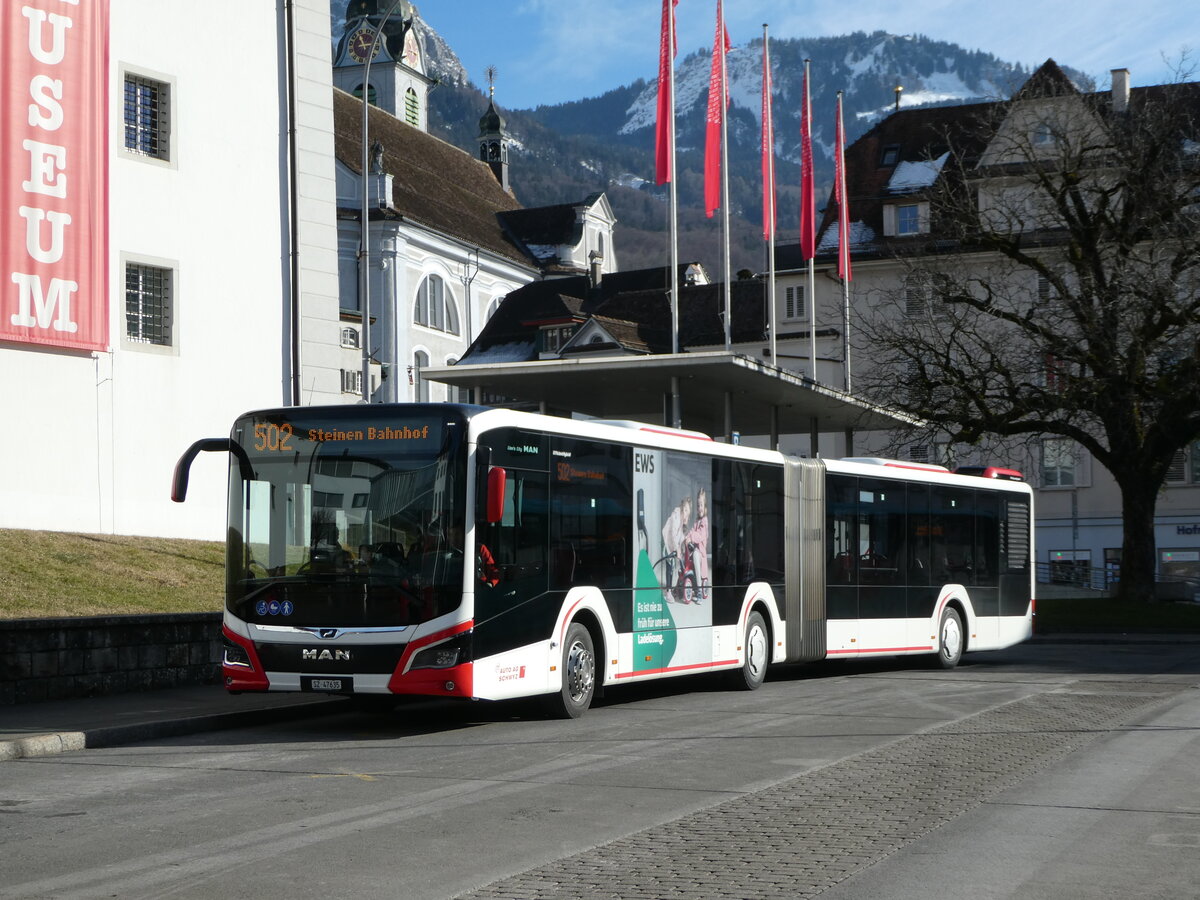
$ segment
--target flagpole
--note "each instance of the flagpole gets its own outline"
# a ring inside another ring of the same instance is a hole
[[[671,177],[669,183],[670,253],[670,279],[672,326],[672,354],[679,354],[679,288],[678,265],[678,198],[675,174],[676,152],[674,49],[675,22],[674,17],[674,0],[666,0],[665,7],[668,17],[671,40],[670,59],[667,67],[669,116],[668,123],[668,143],[670,159]],[[673,414],[675,428],[680,426],[678,396],[673,396]]]
[[[726,44],[727,36],[722,12],[720,18],[719,35],[721,82],[720,112],[721,120],[721,149],[723,257],[725,278],[724,293],[724,306],[725,310],[724,323],[725,349],[730,352],[732,343],[731,313],[732,309],[731,293],[732,277],[731,269],[729,195],[728,169],[729,165],[727,131],[728,105],[728,82],[726,58]],[[719,14],[721,8],[718,1]]]
[[[776,221],[773,120],[771,102],[771,77],[768,32],[768,23],[763,23],[763,75],[764,151],[767,165],[766,194],[764,201],[764,218],[767,225],[768,279],[768,298],[771,365],[778,368],[777,343],[776,279],[774,246]]]
[[[812,381],[817,382],[817,362],[815,274],[815,257],[810,253],[807,260],[807,281],[805,294],[808,299],[810,326],[810,370]],[[810,69],[811,59],[804,59],[804,120],[811,132],[811,120]],[[815,229],[815,222],[811,220],[815,214],[815,209],[803,208],[800,215],[809,217],[809,229]],[[807,164],[802,158],[802,165],[806,163],[810,170],[809,179],[813,181],[812,174],[811,133],[809,133],[809,150]],[[810,188],[807,202],[810,208],[814,204]],[[806,202],[802,195],[802,203]]]
[[[851,277],[850,265],[848,199],[846,194],[843,107],[843,92],[839,91],[837,95],[837,135],[839,219],[839,273],[842,282],[843,306],[843,361],[844,389],[846,393],[851,393],[850,316],[850,307],[849,284]]]

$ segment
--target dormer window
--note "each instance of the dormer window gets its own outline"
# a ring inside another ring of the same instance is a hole
[[[546,353],[558,353],[569,340],[576,330],[574,325],[566,326],[551,326],[542,330],[542,350]]]
[[[911,202],[887,204],[883,208],[884,236],[910,236],[929,233],[929,202],[921,200]]]
[[[900,149],[900,145],[896,144],[885,145],[883,149],[880,162],[880,167],[891,167],[896,165],[899,160]]]

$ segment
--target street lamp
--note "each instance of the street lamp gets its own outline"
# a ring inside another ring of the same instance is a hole
[[[362,182],[359,263],[359,277],[362,318],[362,401],[369,404],[371,397],[370,365],[372,353],[371,348],[369,249],[369,181],[368,158],[369,83],[370,67],[379,46],[387,21],[404,0],[394,0],[376,27],[374,38],[363,64],[361,150],[361,176]],[[414,23],[411,15],[407,20],[403,20],[400,35],[401,44]]]

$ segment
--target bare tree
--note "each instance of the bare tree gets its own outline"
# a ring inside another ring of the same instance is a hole
[[[1152,597],[1155,567],[1154,510],[1171,462],[1200,432],[1200,83],[1183,83],[1124,92],[1080,95],[1065,80],[1051,81],[1001,104],[990,105],[941,139],[952,153],[929,197],[933,240],[904,252],[904,284],[873,312],[862,333],[878,366],[858,383],[881,399],[929,422],[930,428],[952,442],[1049,438],[1080,445],[1111,473],[1121,491],[1124,531],[1119,592],[1126,599]]]

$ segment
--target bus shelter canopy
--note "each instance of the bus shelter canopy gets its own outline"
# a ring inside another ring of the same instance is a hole
[[[824,386],[794,371],[776,368],[746,355],[722,351],[663,355],[590,357],[424,368],[420,377],[466,389],[479,389],[519,401],[538,403],[548,410],[565,410],[599,418],[627,419],[666,425],[667,399],[677,378],[684,428],[727,437],[727,430],[747,435],[883,430],[920,423],[905,414],[866,402],[840,390]]]

